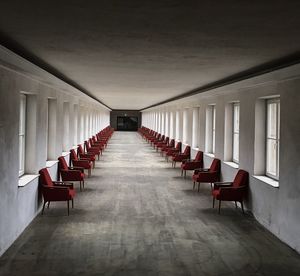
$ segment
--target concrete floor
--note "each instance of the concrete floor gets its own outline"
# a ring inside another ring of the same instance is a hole
[[[108,147],[93,173],[92,177],[88,179],[85,191],[77,194],[75,201],[75,209],[71,210],[70,217],[66,216],[66,203],[52,203],[43,216],[39,215],[0,259],[0,275],[144,275],[300,275],[300,256],[264,229],[249,215],[244,216],[240,211],[233,208],[231,203],[224,204],[221,216],[211,206],[210,188],[202,184],[200,193],[191,190],[192,183],[189,177],[185,180],[180,177],[180,169],[171,169],[171,164],[166,162],[146,143],[136,133],[116,132],[112,138]]]

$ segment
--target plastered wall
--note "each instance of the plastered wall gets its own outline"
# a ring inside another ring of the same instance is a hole
[[[228,104],[236,101],[240,101],[240,155],[239,168],[247,170],[250,174],[250,186],[246,206],[260,223],[282,240],[300,253],[300,124],[300,114],[298,110],[300,105],[300,80],[299,75],[300,69],[299,65],[277,71],[238,83],[179,100],[144,111],[142,115],[142,125],[152,127],[157,125],[152,120],[154,114],[158,113],[182,111],[187,108],[199,107],[198,140],[199,149],[205,152],[206,109],[211,104],[216,104],[216,149],[215,156],[226,162],[224,139],[225,135],[225,111]],[[255,155],[260,156],[261,152],[255,152],[255,126],[259,125],[264,118],[260,118],[256,112],[257,101],[275,95],[279,96],[281,108],[280,115],[281,120],[280,143],[280,170],[279,187],[274,187],[254,177],[255,173],[254,166],[260,159],[255,159]],[[238,170],[222,162],[222,178],[226,181],[232,180]],[[204,160],[206,167],[210,165],[213,157],[205,155]],[[184,130],[182,124],[178,124],[181,138]],[[196,154],[197,149],[192,149],[192,156]]]
[[[26,173],[37,174],[40,168],[46,167],[47,153],[48,125],[48,99],[53,98],[57,100],[56,113],[56,119],[55,142],[53,158],[60,156],[64,150],[69,149],[78,143],[82,143],[89,135],[109,125],[109,111],[93,100],[89,101],[85,97],[81,98],[77,92],[76,96],[72,96],[72,89],[67,93],[26,76],[2,66],[0,61],[0,177],[0,256],[8,248],[38,213],[40,209],[41,198],[38,192],[38,177],[23,187],[18,187],[19,179],[19,142],[18,138],[19,122],[19,109],[20,93],[27,93],[28,97],[34,97],[36,105],[36,113],[32,114],[30,136],[31,148],[28,154],[31,157],[26,166]],[[70,124],[67,138],[64,134],[64,106],[67,102],[69,113],[68,117]],[[84,125],[85,133],[81,133],[82,129],[80,124],[82,116],[88,116],[87,124]],[[55,165],[48,169],[55,180],[57,169]],[[74,122],[78,123],[78,133],[75,132]],[[74,108],[79,112],[74,112]]]

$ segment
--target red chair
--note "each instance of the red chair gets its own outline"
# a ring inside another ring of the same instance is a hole
[[[78,156],[80,160],[81,158],[90,160],[93,164],[93,168],[95,168],[96,153],[91,153],[93,152],[88,153],[84,153],[84,149],[83,149],[82,145],[78,145],[77,152],[77,156]]]
[[[182,177],[184,172],[184,177],[186,177],[186,171],[191,170],[202,169],[203,167],[203,153],[202,151],[198,151],[196,156],[194,160],[189,159],[183,160],[182,159],[181,170],[181,175]]]
[[[168,145],[169,141],[169,137],[165,137],[164,141],[162,142],[158,142],[156,145],[156,151],[157,151],[167,145]]]
[[[73,200],[75,196],[75,191],[73,187],[73,184],[67,184],[64,182],[56,181],[52,181],[47,169],[46,168],[39,170],[40,177],[40,181],[41,189],[44,200],[42,211],[42,215],[43,215],[46,203],[48,203],[48,207],[49,209],[50,202],[53,201],[67,201],[67,202],[68,216],[69,214],[69,201],[73,202],[72,203],[72,209],[74,206],[74,202]]]
[[[213,209],[214,207],[215,199],[219,200],[219,206],[218,213],[220,214],[221,205],[221,201],[234,201],[235,203],[236,209],[237,207],[237,202],[240,202],[243,214],[244,212],[243,201],[246,195],[248,187],[249,180],[249,176],[248,172],[243,170],[239,170],[237,173],[233,182],[218,182],[214,183],[214,187],[212,192],[213,200]]]
[[[58,158],[59,162],[59,166],[58,166],[62,181],[71,181],[71,182],[75,181],[79,181],[80,185],[80,192],[84,186],[84,178],[85,174],[84,173],[84,169],[81,167],[69,167],[64,157],[62,156]]]
[[[153,147],[156,148],[156,145],[160,143],[164,142],[165,138],[165,135],[162,135],[160,138],[160,139],[154,141],[153,143]]]
[[[178,142],[175,148],[169,148],[166,152],[166,161],[168,161],[168,158],[171,157],[171,158],[177,154],[181,152],[182,143],[180,142]]]
[[[181,162],[185,159],[189,159],[190,157],[190,146],[186,146],[184,151],[185,152],[181,153],[180,152],[175,154],[174,156],[173,154],[172,161],[172,167],[176,168],[176,162]]]
[[[193,190],[195,187],[195,183],[198,182],[198,193],[200,188],[200,183],[210,183],[212,189],[212,183],[217,182],[220,180],[221,161],[220,160],[215,158],[212,163],[209,169],[197,169],[195,170],[192,178],[193,180]]]
[[[88,170],[88,176],[92,176],[91,175],[92,162],[88,159],[81,159],[79,160],[76,153],[74,149],[73,149],[71,150],[70,151],[70,157],[71,163],[72,163],[74,167],[81,167]]]
[[[101,147],[95,146],[97,147],[92,147],[89,142],[90,141],[84,141],[84,145],[86,153],[90,153],[94,154],[98,156],[98,161],[99,159],[100,153],[102,156],[102,151]]]
[[[169,140],[169,143],[161,148],[161,154],[162,156],[170,149],[175,147],[175,140],[173,139],[172,138],[170,142]]]

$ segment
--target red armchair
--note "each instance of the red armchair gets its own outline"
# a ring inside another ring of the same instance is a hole
[[[70,157],[71,163],[72,163],[74,167],[81,167],[88,170],[88,176],[92,176],[91,175],[92,162],[88,159],[81,159],[79,160],[74,149],[70,150]]]
[[[102,154],[102,151],[101,147],[92,147],[89,142],[90,141],[84,141],[84,145],[86,153],[90,153],[94,154],[98,156],[98,161],[99,159],[100,154]]]
[[[168,145],[169,141],[169,137],[165,137],[164,141],[160,142],[159,141],[156,145],[156,151],[157,151],[167,145]]]
[[[169,143],[161,148],[161,154],[162,156],[170,149],[175,147],[175,140],[173,139],[172,138],[170,142],[169,140]]]
[[[183,153],[176,153],[176,154],[172,156],[172,167],[176,168],[176,162],[182,162],[182,160],[187,159],[191,158],[190,157],[190,146],[186,146],[186,147]]]
[[[166,159],[168,162],[168,158],[171,157],[172,157],[181,152],[182,143],[180,142],[178,142],[175,148],[169,148],[166,152]]]
[[[182,177],[184,172],[184,177],[186,177],[186,172],[187,170],[191,170],[202,169],[203,167],[203,153],[202,151],[198,151],[196,156],[194,160],[186,159],[187,160],[182,160],[181,169],[181,175]]]
[[[43,215],[46,203],[48,203],[48,207],[49,209],[50,202],[53,201],[67,201],[67,202],[68,216],[69,214],[69,201],[73,202],[72,203],[72,209],[74,206],[74,202],[73,200],[75,196],[75,191],[73,187],[73,184],[67,184],[63,182],[56,181],[52,181],[47,169],[46,168],[39,170],[40,177],[40,181],[41,189],[44,200],[42,211],[42,215]]]
[[[212,183],[216,182],[220,180],[220,176],[221,162],[220,160],[215,158],[212,163],[209,169],[203,169],[195,170],[192,178],[193,180],[193,190],[195,187],[195,183],[198,182],[198,193],[200,188],[200,183],[210,183],[212,188]]]
[[[81,158],[90,160],[93,164],[93,168],[95,168],[96,153],[91,153],[93,152],[88,153],[84,153],[84,149],[83,149],[82,145],[78,145],[77,152],[77,156],[78,156],[80,160]]]
[[[159,139],[154,141],[153,143],[153,147],[156,148],[156,145],[160,143],[164,142],[165,138],[165,135],[162,135]]]
[[[243,170],[239,170],[237,173],[233,182],[218,182],[214,183],[214,188],[212,192],[213,200],[213,207],[214,209],[215,199],[219,200],[219,206],[218,213],[220,214],[221,205],[221,201],[235,201],[235,205],[237,209],[237,202],[240,202],[243,214],[244,212],[243,201],[246,195],[248,187],[249,180],[249,176],[248,172]]]
[[[64,157],[62,156],[58,158],[59,162],[59,166],[58,166],[62,181],[69,181],[73,182],[76,181],[80,183],[80,192],[84,186],[84,169],[81,167],[69,167],[66,162]]]

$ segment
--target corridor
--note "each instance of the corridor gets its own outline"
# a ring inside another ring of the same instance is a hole
[[[199,193],[192,190],[192,183],[189,173],[187,179],[181,178],[178,166],[175,170],[135,132],[115,132],[108,146],[93,172],[92,177],[88,178],[83,192],[78,191],[75,200],[75,208],[70,210],[70,217],[67,216],[65,203],[53,202],[43,216],[39,215],[35,219],[0,259],[0,275],[127,275],[145,276],[150,275],[299,275],[300,267],[299,255],[268,232],[249,215],[244,215],[230,203],[224,203],[221,215],[211,208],[210,186],[202,185]]]

